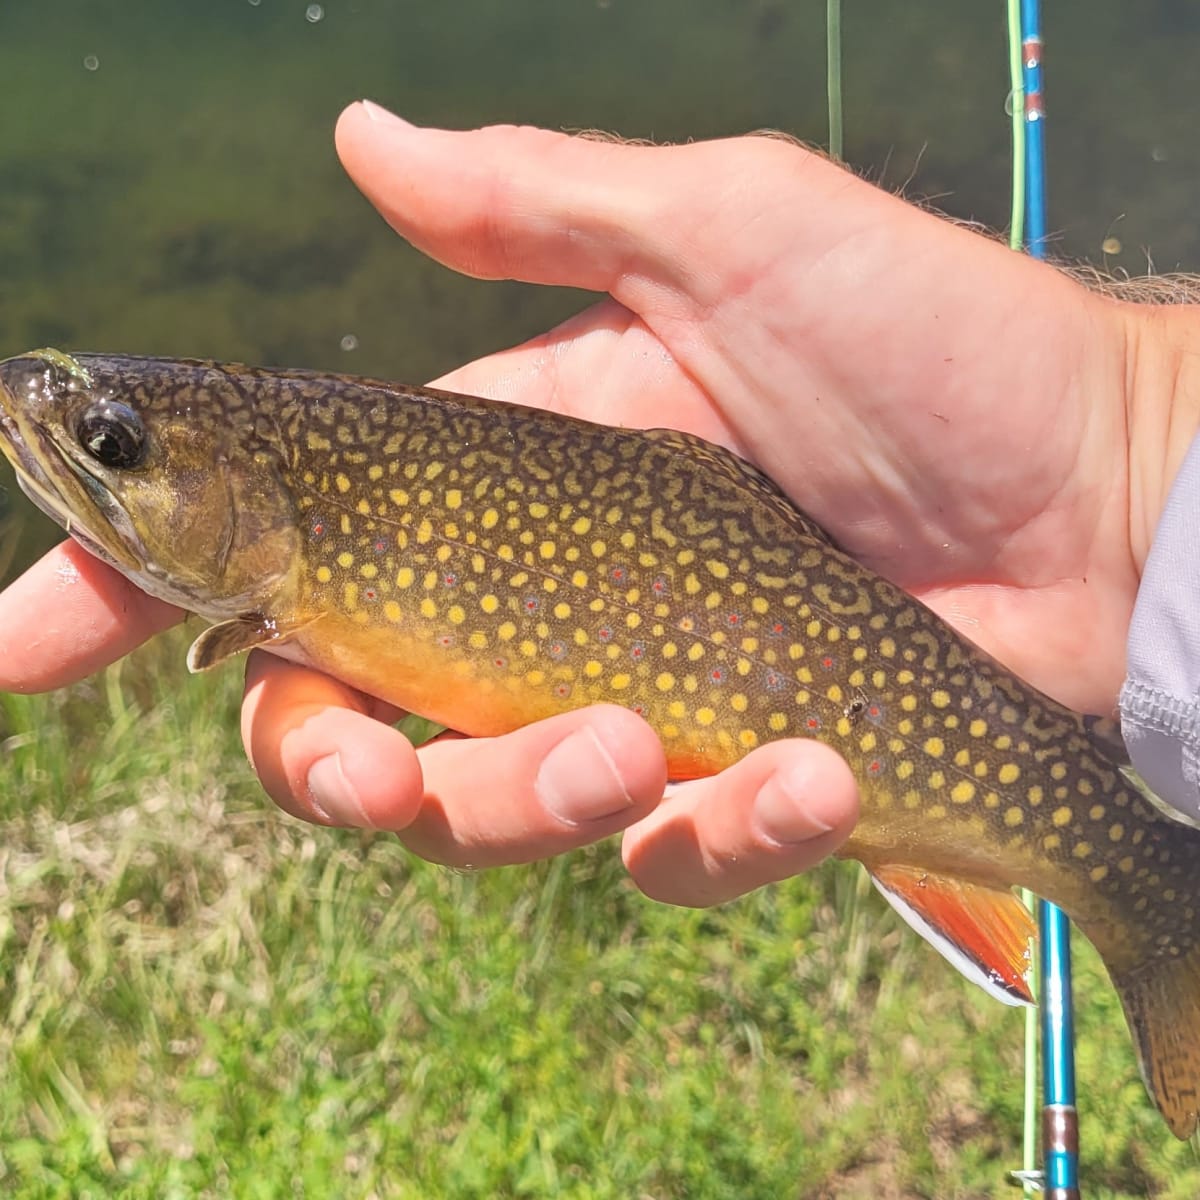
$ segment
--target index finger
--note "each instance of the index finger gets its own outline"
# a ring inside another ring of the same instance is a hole
[[[146,594],[70,539],[55,547],[0,594],[0,690],[23,693],[48,691],[82,679],[126,654],[157,633],[183,620],[184,611]]]

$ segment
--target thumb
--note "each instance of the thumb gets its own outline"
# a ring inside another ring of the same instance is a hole
[[[769,176],[805,164],[804,189],[843,188],[849,176],[841,169],[793,145],[758,137],[660,147],[574,136],[528,127],[499,126],[462,132],[420,128],[365,100],[345,109],[336,128],[336,145],[341,160],[358,187],[400,234],[424,252],[457,271],[482,278],[507,278],[607,292],[639,312],[648,286],[659,291],[664,284],[697,299],[717,284],[703,277],[713,244],[736,247],[750,189],[759,207],[763,196],[792,189],[766,186]],[[804,215],[789,213],[793,197],[779,200],[779,218],[793,223]]]

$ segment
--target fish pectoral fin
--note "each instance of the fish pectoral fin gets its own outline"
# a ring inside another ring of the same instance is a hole
[[[872,870],[873,882],[899,915],[967,978],[1004,1003],[1015,1005],[1034,1003],[1028,977],[1032,963],[1030,946],[1038,931],[1032,915],[1013,891],[989,888],[907,866],[884,866]]]
[[[318,618],[314,618],[289,625],[261,614],[251,613],[213,625],[201,632],[189,649],[187,657],[188,670],[194,673],[205,671],[240,653],[257,647],[281,642],[291,637]]]

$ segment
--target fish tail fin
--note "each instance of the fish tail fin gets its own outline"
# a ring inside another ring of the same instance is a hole
[[[1113,982],[1121,999],[1133,1037],[1144,1084],[1174,1135],[1186,1140],[1196,1130],[1200,1111],[1200,945],[1192,946],[1178,956],[1163,955],[1129,972],[1113,975]]]

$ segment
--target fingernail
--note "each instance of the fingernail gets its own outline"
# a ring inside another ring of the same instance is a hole
[[[834,826],[823,819],[819,812],[821,797],[812,795],[810,772],[802,766],[778,771],[771,775],[758,792],[754,802],[754,815],[759,828],[769,839],[781,844],[804,842],[830,832]]]
[[[614,815],[628,808],[632,801],[612,756],[592,729],[584,727],[553,748],[540,767],[535,782],[535,792],[547,810],[567,824],[585,823]]]
[[[413,128],[412,124],[381,106],[368,99],[364,98],[361,103],[369,119],[378,124],[404,128]]]
[[[366,828],[371,827],[356,791],[346,776],[339,755],[335,753],[319,759],[310,767],[306,780],[309,792],[309,800],[318,816],[334,825]]]

